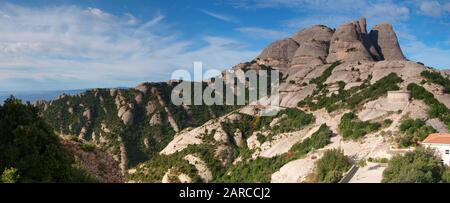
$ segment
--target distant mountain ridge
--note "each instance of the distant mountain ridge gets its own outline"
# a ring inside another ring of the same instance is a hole
[[[450,82],[439,71],[406,59],[403,54],[392,26],[388,24],[377,25],[368,33],[365,18],[333,28],[319,25],[301,30],[291,37],[273,42],[252,61],[235,65],[232,69],[253,70],[279,69],[283,76],[280,86],[280,113],[271,117],[259,117],[258,112],[269,107],[241,106],[172,105],[170,98],[171,91],[179,82],[145,83],[129,89],[93,89],[74,95],[63,95],[54,100],[37,103],[42,115],[60,136],[77,138],[90,143],[112,155],[120,164],[121,171],[128,182],[308,182],[314,174],[317,161],[326,149],[339,149],[354,162],[368,159],[375,160],[391,158],[395,153],[390,150],[416,142],[419,138],[408,135],[399,128],[406,119],[420,119],[419,125],[440,126],[438,130],[445,131],[450,127],[450,97],[448,93]],[[375,178],[366,181],[380,181],[383,167],[370,162],[367,167],[376,167]],[[375,177],[368,168],[361,177]]]

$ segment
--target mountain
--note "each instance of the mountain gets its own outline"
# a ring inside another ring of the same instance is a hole
[[[235,65],[232,70],[279,70],[282,75],[280,87],[280,111],[274,116],[258,116],[260,111],[265,110],[268,106],[173,105],[170,98],[171,92],[180,81],[172,81],[164,83],[144,83],[129,89],[93,89],[74,95],[63,95],[53,101],[41,101],[36,104],[42,116],[61,137],[79,139],[111,155],[119,164],[126,182],[337,182],[353,164],[361,167],[349,182],[380,182],[386,161],[398,154],[404,152],[407,147],[415,146],[431,132],[447,132],[450,127],[450,80],[438,71],[405,58],[392,26],[388,24],[376,25],[368,32],[365,18],[356,21],[344,24],[335,29],[320,25],[301,30],[289,38],[277,40],[269,45],[253,61]],[[327,163],[340,163],[334,160],[344,161],[334,172],[327,169]],[[210,83],[206,81],[201,84],[205,87]]]
[[[50,91],[52,90],[44,91],[0,91],[0,101],[4,101],[12,95],[16,98],[26,102],[31,102],[31,103],[35,102],[39,100],[52,100],[63,94],[70,94],[68,95],[77,94],[86,91],[85,89],[80,89],[82,90],[62,90]]]

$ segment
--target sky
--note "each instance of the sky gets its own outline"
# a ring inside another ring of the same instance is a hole
[[[202,0],[8,0],[0,0],[0,91],[49,90],[60,90],[105,87],[132,87],[142,82],[151,81],[165,81],[170,79],[172,72],[179,69],[192,70],[194,61],[202,61],[205,69],[227,69],[239,63],[249,61],[256,57],[264,47],[275,40],[288,37],[302,29],[317,24],[322,24],[334,28],[343,23],[355,20],[363,16],[367,18],[369,31],[373,25],[385,22],[391,23],[398,36],[403,51],[408,59],[422,62],[429,66],[441,69],[450,67],[450,0],[407,0],[403,1],[381,0]]]

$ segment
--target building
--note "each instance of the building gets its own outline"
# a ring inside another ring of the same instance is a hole
[[[430,134],[422,143],[423,146],[432,148],[436,150],[437,154],[441,160],[444,164],[450,166],[450,134],[446,133],[433,133],[435,134]]]
[[[409,102],[411,97],[411,93],[408,91],[401,90],[397,91],[388,91],[387,96],[389,102],[404,102],[408,103]]]

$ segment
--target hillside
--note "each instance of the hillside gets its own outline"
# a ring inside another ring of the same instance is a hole
[[[381,182],[381,175],[385,167],[384,161],[404,152],[424,139],[423,134],[436,131],[447,132],[450,127],[450,83],[448,75],[405,58],[403,54],[392,26],[388,24],[375,25],[369,32],[366,26],[366,20],[362,18],[334,29],[319,25],[304,29],[290,37],[273,42],[252,61],[236,65],[231,69],[277,69],[284,75],[280,85],[280,106],[282,110],[273,116],[258,116],[258,112],[265,108],[252,106],[222,106],[192,105],[174,106],[170,100],[170,93],[178,82],[156,83],[144,83],[132,89],[94,89],[75,95],[64,95],[50,102],[41,101],[36,104],[45,120],[63,137],[77,137],[109,154],[120,163],[120,168],[127,182],[321,182],[316,177],[318,160],[331,149],[341,149],[353,164],[363,161],[368,163],[359,170],[351,182]],[[406,129],[406,122],[417,122],[416,129]],[[419,129],[421,133],[416,134],[407,133]]]

